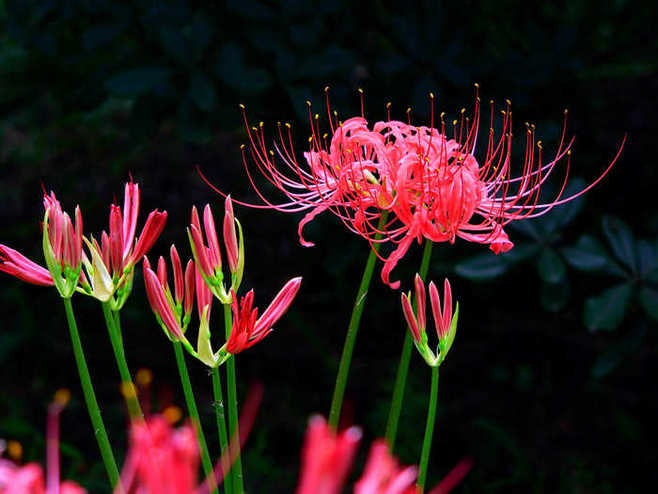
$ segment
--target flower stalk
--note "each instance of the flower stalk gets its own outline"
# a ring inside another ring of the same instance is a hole
[[[89,414],[94,430],[94,434],[98,443],[102,458],[108,477],[113,488],[116,486],[119,480],[119,474],[117,466],[96,398],[83,350],[70,298],[63,298],[72,345],[85,400]]]
[[[385,437],[392,452],[396,438],[399,419],[409,366],[412,347],[412,337],[410,332],[406,332],[405,338],[398,367],[394,389],[387,423]],[[426,239],[419,274],[422,280],[425,280],[429,267],[431,257],[433,242]]]
[[[176,359],[187,408],[189,416],[195,428],[200,449],[202,466],[207,479],[208,487],[211,493],[218,493],[218,489],[215,477],[213,473],[213,467],[208,450],[207,444],[200,420],[198,411],[183,351],[181,342],[175,340],[173,343]]]
[[[338,425],[353,351],[367,294],[370,284],[376,262],[376,258],[380,243],[373,243],[366,264],[360,285],[358,290],[350,320],[337,375],[336,382],[333,394],[329,417],[329,426],[335,431]],[[381,231],[386,222],[387,214],[385,211],[380,218],[378,229]]]
[[[438,398],[439,367],[435,365],[432,369],[432,374],[430,392],[430,398],[428,408],[425,431],[420,460],[417,486],[421,494],[424,490],[426,480],[429,457],[433,438],[433,434],[435,423]]]
[[[233,485],[232,476],[226,476],[230,467],[230,463],[224,460],[229,458],[227,452],[228,444],[228,440],[226,419],[224,411],[225,407],[223,399],[219,369],[218,367],[213,367],[212,373],[214,405],[220,445],[221,455],[220,454],[222,471],[226,477],[224,483],[224,490],[226,494],[233,494]]]

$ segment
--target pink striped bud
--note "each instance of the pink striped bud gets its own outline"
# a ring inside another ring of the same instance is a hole
[[[154,210],[149,215],[138,239],[135,247],[125,263],[126,267],[130,267],[139,262],[142,258],[151,248],[163,230],[167,219],[167,211],[159,212],[158,210]]]
[[[410,302],[408,295],[403,293],[401,296],[401,302],[403,313],[407,323],[409,329],[412,335],[415,342],[420,344],[421,338],[420,330],[417,321]]]
[[[174,278],[174,299],[177,304],[183,304],[184,288],[184,283],[182,267],[181,261],[176,249],[173,243],[170,249],[170,255],[172,263],[173,274]]]
[[[414,281],[416,296],[416,305],[417,311],[416,311],[419,328],[422,332],[426,330],[426,293],[424,283],[422,279],[417,272]]]
[[[110,255],[112,271],[115,276],[120,276],[123,269],[123,255],[124,251],[123,230],[123,221],[120,208],[115,205],[111,205],[109,225],[110,232],[109,236],[110,246]]]
[[[216,231],[214,219],[210,206],[207,204],[204,209],[204,228],[208,245],[208,254],[210,263],[214,270],[215,271],[221,270],[221,255]]]
[[[166,266],[164,258],[161,255],[158,260],[157,267],[157,276],[160,283],[164,290],[166,291],[168,290],[167,275]]]
[[[193,309],[194,304],[195,282],[195,267],[193,261],[189,260],[185,269],[184,282],[185,291],[184,298],[184,313],[188,318],[191,314]]]
[[[223,233],[227,256],[227,260],[231,273],[235,273],[238,269],[238,261],[239,249],[235,226],[235,220],[233,210],[232,203],[230,195],[226,197],[225,204],[225,213],[223,225]]]
[[[442,341],[448,334],[450,329],[452,318],[452,296],[450,283],[447,278],[444,281],[444,298],[443,309],[441,309],[440,297],[437,289],[434,283],[432,281],[429,286],[430,292],[430,300],[438,338]]]
[[[145,285],[148,299],[152,309],[161,322],[163,327],[168,335],[172,340],[180,340],[184,339],[183,332],[170,304],[168,300],[160,280],[150,267],[150,265],[147,260],[143,265]]]
[[[123,259],[127,258],[133,247],[134,243],[135,235],[140,202],[140,193],[138,185],[130,181],[125,186],[122,230],[123,242],[123,250],[122,255]]]

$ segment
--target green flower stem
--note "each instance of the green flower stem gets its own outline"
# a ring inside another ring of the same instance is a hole
[[[396,439],[398,424],[410,361],[412,346],[412,339],[410,331],[406,331],[405,338],[396,376],[396,380],[387,423],[385,437],[392,452]],[[426,239],[419,274],[421,278],[425,281],[429,267],[433,243]],[[414,296],[412,303],[415,311],[416,305],[416,301]]]
[[[206,476],[210,492],[217,494],[218,490],[212,464],[208,450],[193,392],[189,375],[181,343],[177,341],[173,343],[179,372],[189,415],[195,427],[200,448],[202,465]]]
[[[70,298],[63,298],[74,354],[83,391],[85,400],[106,471],[112,487],[115,488],[119,480],[119,473],[96,398],[83,350]]]
[[[355,301],[347,332],[339,367],[332,399],[329,417],[329,426],[334,430],[336,430],[340,417],[345,390],[351,362],[352,355],[367,294],[376,262],[379,243],[374,243],[370,251]],[[388,212],[384,212],[381,216],[377,229],[382,230],[386,222]],[[380,239],[382,235],[376,234],[376,240]]]
[[[430,396],[425,432],[422,449],[419,467],[419,473],[417,483],[418,490],[422,493],[424,489],[427,473],[428,462],[431,448],[437,408],[438,388],[439,376],[438,367],[432,367],[432,374]]]
[[[220,368],[216,367],[212,369],[212,374],[214,401],[220,446],[221,450],[221,458],[223,458],[227,450],[228,440],[224,409],[225,408],[223,399],[219,369]],[[225,469],[226,465],[222,463],[223,474],[224,476],[224,489],[226,494],[232,494],[233,490],[233,485],[232,478],[229,474],[228,469]]]
[[[242,494],[244,490],[242,466],[240,451],[240,443],[238,417],[236,378],[235,356],[232,355],[226,362],[227,382],[228,422],[228,428],[230,440],[230,446],[233,451],[232,458],[235,457],[234,463],[231,470],[233,482],[232,488],[234,494]],[[232,328],[232,316],[230,304],[224,304],[224,314],[226,334],[227,341],[229,339]]]
[[[121,333],[117,322],[119,318],[118,312],[114,313],[111,308],[109,303],[105,302],[102,305],[108,332],[111,342],[122,383],[121,390],[124,396],[128,410],[131,419],[143,420],[143,413],[137,397],[136,390],[127,363]]]

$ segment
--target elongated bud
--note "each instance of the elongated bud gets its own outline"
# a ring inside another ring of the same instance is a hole
[[[214,271],[221,270],[221,255],[216,231],[214,219],[210,206],[207,204],[204,209],[204,226],[206,237],[208,244],[208,254],[210,263]]]
[[[172,263],[172,267],[174,280],[174,295],[175,301],[177,305],[182,305],[183,301],[184,291],[184,283],[182,267],[181,261],[174,244],[170,248],[170,255]]]
[[[205,317],[210,317],[210,307],[212,303],[212,294],[210,290],[204,281],[202,275],[198,267],[195,270],[195,278],[196,296],[198,313],[200,320],[204,314],[204,308],[208,305],[208,310]]]
[[[126,258],[129,254],[133,246],[135,237],[137,221],[139,211],[140,199],[140,193],[138,184],[134,183],[132,181],[125,184],[125,188],[122,231],[124,244],[123,253],[123,257]]]
[[[186,266],[184,278],[185,280],[184,285],[185,289],[184,304],[184,312],[186,317],[189,317],[191,314],[194,306],[195,280],[195,267],[193,261],[189,260]]]
[[[230,195],[226,197],[225,204],[225,213],[223,225],[223,233],[225,246],[227,254],[227,260],[231,273],[235,273],[238,268],[238,256],[239,248],[236,234],[234,214]]]
[[[162,286],[164,290],[167,290],[168,283],[167,282],[167,277],[166,264],[164,259],[161,255],[158,260],[157,269],[157,275],[159,282]]]
[[[416,295],[416,301],[417,311],[416,311],[419,329],[422,331],[426,331],[426,293],[424,283],[422,279],[418,273],[415,276],[414,282]]]
[[[112,269],[114,276],[119,276],[123,268],[123,255],[124,251],[123,234],[123,221],[120,208],[115,205],[111,205],[110,218],[109,224],[110,232],[109,238],[110,244],[110,256]]]
[[[149,215],[138,239],[135,247],[130,257],[126,262],[126,267],[132,266],[141,260],[144,255],[149,251],[163,230],[167,219],[167,211],[159,212],[158,210],[154,210]]]
[[[416,343],[420,343],[421,339],[420,331],[417,320],[410,302],[408,295],[403,293],[401,296],[401,302],[403,313],[409,329]]]
[[[270,328],[283,316],[290,306],[298,291],[302,281],[302,277],[297,277],[288,281],[256,322],[254,334],[257,334]]]
[[[157,276],[151,269],[144,265],[144,277],[147,294],[152,310],[158,317],[162,323],[163,328],[168,336],[173,340],[183,340],[184,336],[181,327],[174,314],[163,289]]]
[[[438,338],[440,340],[445,339],[449,331],[452,319],[452,295],[449,281],[445,278],[444,285],[444,299],[443,308],[441,308],[441,303],[439,294],[437,288],[433,282],[429,285],[430,293],[430,300]]]

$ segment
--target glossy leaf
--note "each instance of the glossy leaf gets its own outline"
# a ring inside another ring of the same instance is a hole
[[[567,247],[560,250],[568,264],[577,269],[585,271],[594,271],[602,269],[608,262],[608,256],[602,244],[595,238],[588,235],[584,235],[579,238],[577,244],[573,247]]]
[[[606,290],[598,296],[591,297],[585,302],[584,313],[584,324],[590,331],[607,330],[613,330],[617,328],[623,320],[627,306],[633,291],[633,287],[631,283],[622,283]]]
[[[633,271],[637,271],[636,247],[633,235],[629,227],[624,222],[617,218],[611,217],[605,217],[603,220],[603,230],[610,245],[613,253],[618,260],[624,265]]]

